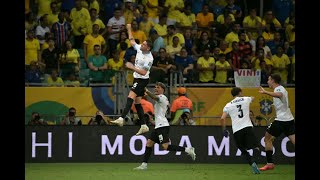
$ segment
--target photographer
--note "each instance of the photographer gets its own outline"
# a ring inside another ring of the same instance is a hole
[[[73,107],[72,106],[69,110],[68,114],[65,116],[61,123],[61,125],[82,125],[82,122],[80,118],[76,117],[76,109]]]
[[[97,111],[96,114],[96,116],[92,117],[89,122],[88,125],[106,125],[110,124],[107,122],[109,121],[104,119],[104,115],[102,111]]]
[[[179,118],[175,125],[196,125],[195,121],[191,119],[190,110],[188,109],[183,109],[183,112]]]
[[[34,112],[32,114],[32,118],[28,123],[28,125],[48,125],[47,122],[42,119],[41,118],[39,114],[40,113]]]

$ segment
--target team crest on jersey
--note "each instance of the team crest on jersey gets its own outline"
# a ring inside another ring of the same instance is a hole
[[[260,112],[264,115],[268,115],[272,113],[272,108],[271,106],[273,102],[269,99],[263,99],[259,102],[260,104]]]

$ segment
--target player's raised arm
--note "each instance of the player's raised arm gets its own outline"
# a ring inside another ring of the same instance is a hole
[[[127,24],[126,27],[127,29],[130,42],[130,43],[133,47],[136,43],[131,31],[131,24]]]
[[[154,100],[157,101],[159,101],[159,97],[154,94],[147,89],[147,87],[145,87],[145,90],[146,94]]]
[[[264,94],[271,95],[269,96],[281,98],[283,95],[280,91],[278,92],[273,92],[267,91],[262,87],[260,85],[259,89],[259,93]]]

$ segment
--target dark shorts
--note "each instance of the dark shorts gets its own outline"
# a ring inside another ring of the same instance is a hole
[[[147,139],[149,139],[155,142],[155,143],[162,144],[170,142],[169,135],[170,126],[164,126],[166,127],[161,127],[153,130],[150,135],[151,136]]]
[[[239,149],[252,149],[256,147],[258,147],[258,142],[256,137],[253,131],[253,127],[246,127],[234,133],[234,136],[236,144]]]
[[[137,97],[141,97],[144,96],[145,91],[144,88],[148,85],[149,81],[149,79],[143,79],[135,78],[131,90],[137,94]]]
[[[280,136],[283,132],[286,136],[289,136],[295,134],[295,124],[294,120],[288,121],[279,121],[275,120],[268,126],[266,131],[273,136],[276,137]]]

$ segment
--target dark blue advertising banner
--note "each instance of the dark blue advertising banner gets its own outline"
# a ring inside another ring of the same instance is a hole
[[[126,126],[122,127],[114,126],[25,126],[25,163],[37,163],[42,162],[46,163],[53,162],[141,162],[145,151],[145,146],[148,138],[153,127],[150,127],[150,131],[144,135],[136,136],[136,132],[139,130],[139,126]],[[171,143],[186,147],[193,146],[197,155],[195,163],[246,163],[241,154],[240,150],[236,147],[233,135],[227,138],[223,137],[221,127],[217,126],[170,126],[170,135]],[[288,138],[283,135],[274,140],[274,159],[276,164],[295,164],[295,148]],[[150,162],[166,162],[187,163],[192,161],[190,157],[185,153],[164,151],[158,144],[155,144]],[[264,146],[264,135],[266,127],[254,127],[254,131],[262,148]],[[266,163],[264,149],[262,149],[258,163]],[[248,151],[252,156],[252,149]],[[230,132],[232,132],[231,127],[228,127]]]

